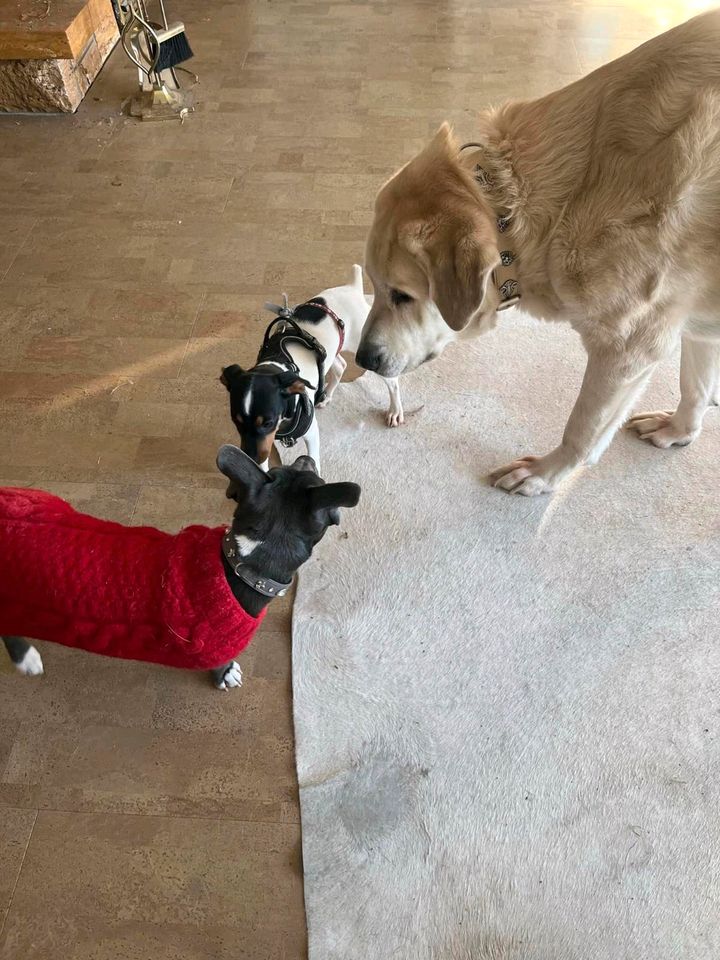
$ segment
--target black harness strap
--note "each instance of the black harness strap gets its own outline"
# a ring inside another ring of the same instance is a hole
[[[287,447],[293,446],[298,440],[306,435],[312,424],[314,413],[314,408],[306,394],[302,393],[289,398],[290,409],[286,409],[286,417],[280,424],[276,433],[276,439]]]
[[[320,342],[304,329],[291,317],[280,316],[275,319],[266,330],[261,348],[258,355],[257,363],[266,362],[278,362],[289,366],[294,372],[299,372],[297,365],[288,350],[286,344],[293,342],[298,343],[314,352],[316,356],[318,375],[318,383],[315,396],[315,404],[323,401],[325,393],[324,386],[324,364],[327,358],[327,352]]]
[[[284,307],[266,303],[266,308],[278,314],[265,331],[263,342],[256,363],[276,363],[287,367],[299,375],[299,370],[287,347],[288,342],[296,342],[315,353],[317,365],[318,378],[314,401],[315,407],[326,399],[324,364],[327,359],[327,352],[323,345],[295,320],[295,311],[301,306],[313,306],[334,319],[339,335],[338,355],[343,348],[345,335],[345,323],[326,304],[312,300],[290,309],[286,294]],[[291,446],[307,433],[313,421],[314,408],[305,392],[290,397],[286,409],[286,417],[278,429],[275,437],[286,446]]]
[[[323,366],[327,356],[326,350],[318,340],[305,330],[290,316],[278,316],[267,328],[257,359],[257,363],[275,363],[287,367],[299,375],[299,369],[288,349],[288,344],[294,342],[306,347],[315,353],[318,373],[318,383],[315,393],[315,405],[321,403],[325,397],[325,382]],[[314,408],[305,392],[289,397],[285,412],[285,417],[278,428],[276,439],[287,447],[293,446],[301,437],[305,436],[313,422]]]

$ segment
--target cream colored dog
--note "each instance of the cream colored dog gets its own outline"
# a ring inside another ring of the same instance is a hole
[[[395,377],[438,355],[452,341],[479,334],[495,326],[498,310],[518,303],[534,317],[568,322],[579,332],[589,357],[583,383],[559,446],[543,457],[522,457],[491,474],[496,486],[528,496],[550,491],[580,466],[597,462],[657,365],[681,341],[681,399],[677,410],[637,414],[628,425],[660,448],[690,443],[700,432],[704,413],[717,388],[720,368],[720,12],[703,15],[651,41],[566,88],[533,102],[511,103],[481,116],[478,142],[460,150],[446,124],[423,152],[398,172],[380,191],[367,247],[367,269],[376,292],[357,356],[358,362],[386,377]]]

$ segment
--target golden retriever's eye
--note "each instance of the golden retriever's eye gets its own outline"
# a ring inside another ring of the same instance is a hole
[[[410,295],[402,291],[395,289],[390,289],[390,295],[391,301],[395,306],[411,302],[413,299]]]

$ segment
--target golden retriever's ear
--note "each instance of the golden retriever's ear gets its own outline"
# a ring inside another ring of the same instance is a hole
[[[454,157],[457,155],[457,144],[450,124],[446,120],[438,129],[432,139],[430,147],[438,152],[446,153]]]
[[[462,330],[481,306],[493,271],[499,260],[496,247],[483,238],[480,231],[461,234],[450,240],[438,238],[425,250],[425,261],[429,279],[430,295],[448,326],[455,331]]]
[[[455,138],[451,126],[445,121],[436,132],[432,138],[407,166],[418,176],[427,176],[427,167],[435,168],[439,164],[443,164],[450,160],[454,165],[457,157],[459,146]]]

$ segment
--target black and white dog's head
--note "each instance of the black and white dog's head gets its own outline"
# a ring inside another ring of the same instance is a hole
[[[245,370],[235,363],[222,370],[220,380],[226,387],[230,395],[231,417],[240,436],[242,450],[257,463],[265,463],[269,458],[280,421],[291,415],[294,395],[303,393],[308,383],[292,371],[284,372],[273,368]]]
[[[217,460],[218,469],[230,480],[226,495],[238,503],[231,526],[240,556],[255,568],[278,581],[289,582],[297,569],[310,557],[315,545],[321,540],[329,525],[339,524],[339,508],[354,507],[359,501],[360,487],[353,483],[326,483],[319,477],[314,461],[308,456],[298,457],[292,465],[273,468],[265,472],[239,448],[228,444],[220,448]]]

